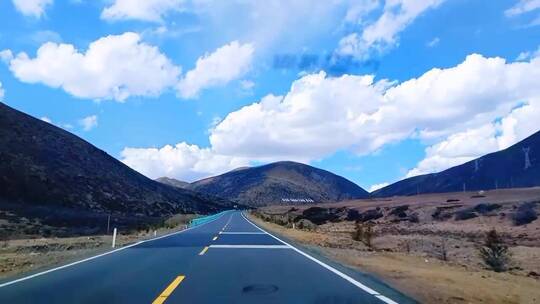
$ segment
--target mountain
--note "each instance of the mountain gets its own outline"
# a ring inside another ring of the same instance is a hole
[[[190,185],[190,183],[172,178],[165,177],[161,177],[156,179],[157,182],[171,186],[184,189],[189,189]]]
[[[304,164],[287,161],[274,163],[257,167],[237,169],[218,176],[207,178],[190,184],[190,189],[218,196],[243,204],[251,206],[259,206],[275,204],[297,204],[327,202],[358,198],[364,198],[368,196],[368,192],[350,181],[333,173]]]
[[[453,167],[438,173],[417,176],[405,179],[375,191],[372,195],[376,197],[384,197],[400,195],[413,195],[419,193],[435,193],[478,190],[484,190],[500,188],[515,188],[540,186],[540,131],[504,150],[489,154],[461,165]]]
[[[54,227],[69,227],[71,232],[79,228],[87,232],[95,228],[97,222],[106,223],[108,215],[112,214],[116,225],[132,227],[159,220],[166,216],[178,213],[213,213],[229,207],[232,202],[188,190],[172,187],[152,180],[135,171],[96,147],[76,136],[60,128],[25,114],[0,103],[0,220],[7,220],[14,223],[23,219],[43,225]]]

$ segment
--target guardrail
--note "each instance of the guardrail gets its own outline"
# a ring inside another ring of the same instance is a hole
[[[208,216],[196,218],[191,220],[189,224],[189,227],[194,227],[205,223],[213,220],[217,218],[226,213],[231,212],[231,210],[226,210],[228,211],[223,211],[219,213]]]

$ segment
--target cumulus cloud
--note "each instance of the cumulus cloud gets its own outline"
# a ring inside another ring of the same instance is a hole
[[[2,84],[0,81],[0,100],[4,100],[3,99],[5,92],[2,86]]]
[[[248,71],[251,66],[254,52],[254,48],[251,43],[241,44],[236,40],[217,49],[212,53],[204,55],[197,60],[195,68],[187,72],[185,76],[178,85],[178,90],[181,97],[188,98],[193,98],[197,96],[202,89],[214,86],[224,85],[233,80],[243,76]]]
[[[176,66],[163,54],[155,47],[140,41],[140,37],[137,33],[128,32],[120,35],[112,35],[101,38],[91,43],[85,52],[81,52],[70,44],[60,44],[49,42],[42,45],[38,50],[35,59],[23,52],[9,59],[10,52],[2,55],[2,59],[9,62],[9,67],[15,77],[24,82],[31,83],[42,83],[53,88],[61,88],[70,94],[79,98],[124,100],[131,96],[157,96],[164,90],[177,84],[180,72],[180,68]]]
[[[196,145],[192,145],[182,142],[173,146],[167,145],[160,148],[125,148],[121,153],[122,161],[127,165],[137,170],[143,174],[151,178],[156,178],[164,176],[171,177],[186,181],[192,181],[196,180],[244,166],[249,165],[249,160],[244,158],[221,155],[216,153],[209,148],[201,148]]]
[[[206,152],[206,157],[214,161],[223,160],[227,163],[232,159],[240,159],[246,162],[285,159],[307,162],[321,159],[338,151],[346,150],[361,154],[371,153],[383,148],[387,144],[409,138],[418,138],[426,142],[435,143],[427,151],[426,161],[418,167],[414,174],[435,170],[459,163],[481,154],[507,146],[533,132],[537,125],[527,122],[539,116],[528,107],[535,107],[536,101],[540,96],[540,87],[536,84],[540,76],[540,57],[524,62],[508,62],[502,58],[487,58],[473,53],[455,67],[443,69],[434,68],[419,77],[400,83],[384,80],[374,81],[373,75],[343,75],[339,77],[329,77],[323,72],[306,75],[293,82],[289,92],[282,96],[269,95],[257,102],[230,113],[210,130],[210,148],[201,148],[183,143],[179,145]],[[176,172],[178,177],[185,168],[158,156],[160,150],[130,150],[135,154],[140,151],[140,156],[129,155],[139,162],[125,162],[142,172],[154,172],[152,168],[161,168],[159,173]],[[510,128],[512,120],[521,121],[520,125],[529,128]],[[495,135],[506,129],[514,131],[505,131],[494,140],[485,134]],[[519,113],[534,113],[527,118]],[[177,151],[181,149],[169,147],[165,150]],[[225,170],[231,167],[212,167]],[[500,120],[499,125],[493,123]]]
[[[115,0],[112,4],[104,9],[101,14],[101,18],[107,20],[129,20],[127,19],[157,22],[162,22],[165,15],[170,12],[179,11],[182,9],[183,0]]]
[[[540,129],[540,99],[536,98],[530,100],[527,104],[512,111],[501,119],[481,126],[476,128],[453,134],[442,141],[427,148],[426,151],[426,157],[413,169],[408,172],[406,177],[410,177],[425,174],[439,172],[454,166],[459,165],[487,154],[505,149],[514,144],[524,139]]]
[[[84,131],[89,131],[94,128],[97,127],[98,123],[98,118],[96,115],[92,115],[83,118],[78,121],[79,123],[82,127]]]
[[[511,109],[515,104],[540,93],[536,81],[540,76],[540,60],[536,59],[530,62],[508,63],[502,58],[488,58],[478,55],[470,55],[460,64],[455,67],[446,69],[433,69],[418,78],[397,84],[384,80],[374,82],[372,76],[346,75],[339,77],[329,77],[323,72],[305,76],[293,83],[289,92],[284,96],[267,96],[261,101],[244,107],[230,114],[211,131],[210,142],[215,150],[223,154],[256,158],[276,155],[294,159],[318,159],[341,149],[348,149],[361,153],[369,153],[381,148],[385,144],[413,136],[425,139],[439,138],[490,121]]]
[[[371,185],[368,191],[371,192],[373,192],[380,189],[385,187],[389,185],[391,183],[385,182],[382,183]]]
[[[337,51],[338,55],[352,56],[359,59],[364,59],[370,56],[370,52],[379,52],[398,44],[398,39],[397,35],[401,32],[418,17],[428,10],[438,6],[445,0],[394,0],[385,2],[381,15],[373,23],[365,22],[360,32],[354,32],[349,34],[341,39]]]
[[[12,0],[13,4],[18,11],[24,15],[37,18],[40,18],[45,12],[46,7],[53,4],[53,0]]]

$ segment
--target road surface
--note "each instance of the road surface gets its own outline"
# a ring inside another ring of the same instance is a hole
[[[342,304],[357,303],[411,303],[411,300],[387,286],[369,277],[320,258],[294,247],[259,228],[248,220],[238,211],[230,211],[211,222],[187,230],[140,243],[88,259],[12,281],[0,283],[0,303],[220,303],[338,303]]]

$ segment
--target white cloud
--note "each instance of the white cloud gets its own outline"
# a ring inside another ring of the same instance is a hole
[[[39,119],[50,124],[52,124],[52,120],[48,117],[44,116]]]
[[[527,13],[536,10],[540,8],[540,0],[519,0],[515,5],[508,9],[504,12],[507,17],[512,17]]]
[[[30,17],[40,18],[45,12],[46,7],[53,4],[53,0],[12,0],[13,4],[17,10],[21,13],[26,16],[32,16]]]
[[[400,84],[393,84],[386,81],[373,82],[373,76],[344,75],[340,77],[327,77],[323,72],[305,76],[294,82],[289,92],[284,96],[266,96],[263,100],[231,113],[211,131],[210,141],[214,150],[222,154],[248,157],[252,158],[278,156],[289,159],[310,160],[319,159],[341,149],[348,149],[361,153],[369,153],[381,148],[385,144],[413,136],[431,140],[487,123],[506,112],[518,103],[540,94],[536,79],[540,79],[540,59],[519,63],[507,63],[503,58],[485,58],[479,55],[469,55],[464,62],[455,67],[446,69],[433,69],[416,79],[412,79]]]
[[[368,191],[369,192],[373,192],[380,189],[385,187],[389,185],[391,183],[385,182],[383,182],[383,183],[371,185]]]
[[[253,81],[249,80],[241,80],[240,83],[241,88],[245,90],[251,90],[255,85],[255,83]]]
[[[241,45],[238,41],[234,41],[217,49],[212,54],[207,54],[197,60],[195,68],[187,72],[185,76],[178,85],[179,95],[185,98],[193,98],[197,96],[202,89],[214,86],[224,85],[233,80],[243,76],[251,67],[254,51],[253,45],[248,43]]]
[[[13,53],[8,49],[0,51],[0,60],[2,60],[2,62],[7,63],[13,59]]]
[[[459,165],[482,156],[486,154],[502,150],[524,139],[540,129],[540,98],[530,99],[528,104],[513,110],[501,119],[494,122],[486,124],[476,128],[453,134],[442,141],[427,148],[426,151],[426,157],[413,169],[408,172],[406,177],[410,177],[430,173],[439,172],[454,166]]]
[[[62,40],[61,36],[57,32],[49,30],[39,30],[41,31],[37,31],[30,35],[30,39],[34,41],[38,45],[43,43],[50,42],[60,43]]]
[[[531,58],[540,57],[540,46],[535,50],[537,51],[526,51],[522,52],[517,56],[516,61],[525,61],[531,59]]]
[[[191,145],[183,142],[173,146],[167,145],[161,148],[125,148],[121,153],[122,161],[127,165],[135,169],[145,175],[151,178],[156,178],[164,176],[171,177],[186,181],[192,181],[227,171],[244,166],[249,165],[249,160],[243,158],[226,156],[217,154],[209,148],[201,148],[196,145]]]
[[[92,115],[83,118],[78,121],[79,123],[82,127],[84,131],[89,131],[94,128],[97,127],[98,123],[98,118],[96,115]]]
[[[371,153],[380,149],[386,144],[409,138],[419,138],[427,142],[435,143],[429,150],[426,158],[437,156],[418,167],[422,172],[438,169],[461,162],[486,152],[506,146],[533,132],[538,126],[530,121],[540,116],[528,106],[536,107],[536,101],[540,96],[540,88],[536,82],[540,77],[540,57],[526,62],[508,62],[501,58],[486,58],[480,55],[472,54],[455,67],[440,69],[435,68],[414,79],[399,83],[383,80],[375,82],[372,75],[343,75],[339,77],[329,77],[323,72],[307,75],[293,82],[290,91],[283,96],[268,95],[260,101],[244,107],[229,114],[210,130],[210,148],[202,148],[184,143],[164,149],[143,149],[131,150],[135,155],[127,154],[123,156],[127,164],[153,177],[171,172],[177,176],[199,176],[217,174],[243,163],[279,160],[294,160],[306,163],[321,159],[338,151],[348,150],[358,153]],[[204,172],[191,168],[208,159],[213,166]],[[186,151],[197,151],[189,154],[191,161],[189,166],[183,165]],[[512,120],[520,121],[518,125],[528,127],[512,128]],[[480,147],[459,144],[472,142],[481,143]],[[171,161],[170,157],[164,155],[173,155],[181,161]],[[502,131],[502,135],[493,140],[492,135]],[[503,117],[498,126],[492,122]],[[235,166],[226,165],[236,160]],[[526,101],[528,105],[517,109]]]
[[[115,0],[111,6],[104,8],[101,14],[101,18],[107,20],[126,20],[130,19],[155,22],[162,22],[165,15],[170,12],[179,11],[182,9],[183,0]]]
[[[4,100],[3,99],[5,92],[5,91],[2,86],[2,84],[0,81],[0,100]]]
[[[398,40],[397,35],[401,32],[419,16],[429,9],[432,9],[440,5],[445,0],[392,0],[385,2],[382,14],[373,23],[364,23],[361,32],[354,32],[344,37],[340,40],[337,52],[340,55],[353,56],[359,59],[364,59],[369,56],[371,52],[380,52],[397,44]]]
[[[180,72],[180,68],[176,66],[163,54],[155,47],[140,41],[140,36],[135,33],[128,32],[120,35],[112,35],[101,38],[91,43],[85,52],[80,52],[72,44],[60,44],[49,42],[42,45],[38,50],[35,58],[31,58],[24,52],[9,60],[9,67],[15,77],[24,82],[31,83],[41,83],[56,88],[61,88],[70,94],[79,98],[124,100],[131,96],[157,96],[165,89],[173,86],[177,83]]]
[[[440,41],[440,38],[438,37],[436,37],[434,38],[426,44],[429,47],[434,47],[438,45]]]

